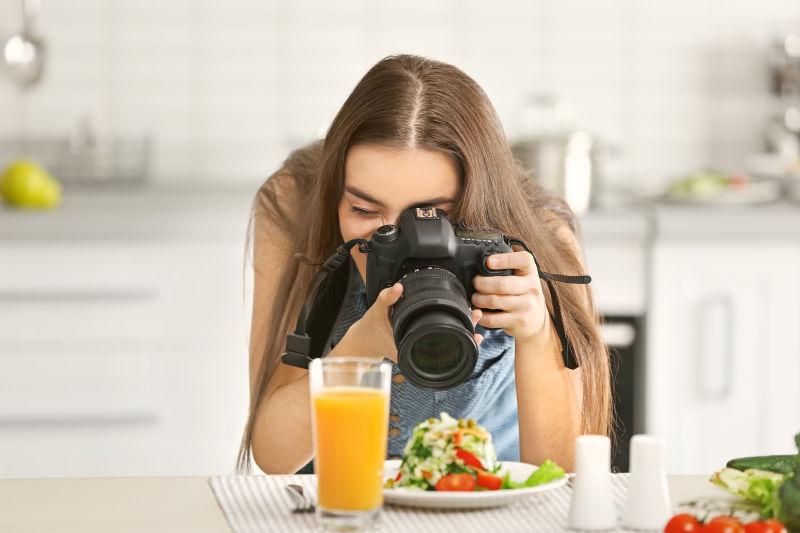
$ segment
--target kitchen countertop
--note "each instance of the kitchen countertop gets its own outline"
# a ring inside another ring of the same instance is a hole
[[[62,240],[153,239],[196,238],[204,239],[240,238],[244,244],[246,230],[255,189],[241,189],[201,187],[193,188],[164,188],[151,187],[126,191],[119,190],[65,191],[62,204],[58,208],[47,211],[18,210],[0,203],[0,241]]]
[[[47,211],[33,211],[16,209],[0,203],[0,240],[56,240],[133,238],[214,237],[230,235],[235,232],[243,232],[248,222],[255,188],[221,188],[207,187],[188,188],[151,186],[132,190],[66,190],[60,207]],[[582,238],[589,241],[615,240],[641,244],[647,239],[650,224],[648,211],[639,207],[630,207],[598,209],[579,217]]]
[[[800,239],[800,203],[783,202],[749,206],[702,206],[680,205],[659,205],[652,207],[654,231],[660,240],[671,240],[712,239],[724,241],[748,239],[771,240]]]
[[[583,242],[600,244],[610,241],[617,243],[625,243],[635,245],[645,245],[651,237],[651,212],[645,208],[638,206],[620,206],[618,207],[606,207],[594,209],[578,217],[579,232]]]
[[[230,529],[205,477],[142,478],[91,478],[12,480],[0,480],[0,530],[18,533],[99,532],[142,532],[159,533],[178,532],[230,533]],[[724,494],[709,482],[705,476],[669,476],[669,485],[673,504],[702,496],[719,496]]]
[[[19,210],[0,204],[0,241],[141,238],[151,239],[244,237],[249,219],[251,206],[257,187],[228,188],[204,186],[191,188],[179,187],[148,186],[144,188],[129,190],[66,190],[62,205],[51,211],[35,211]],[[697,206],[646,202],[608,205],[593,209],[578,218],[582,238],[587,244],[620,243],[646,246],[652,239],[751,238],[771,238],[780,239],[800,237],[800,203],[782,202],[750,206]]]

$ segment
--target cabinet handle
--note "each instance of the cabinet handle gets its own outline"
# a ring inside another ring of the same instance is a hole
[[[125,414],[93,414],[66,416],[38,414],[16,416],[0,415],[0,429],[19,429],[24,428],[28,429],[45,428],[55,429],[62,428],[76,428],[156,425],[159,421],[156,412],[126,413]]]
[[[156,300],[158,296],[157,288],[132,288],[130,289],[34,289],[4,290],[0,291],[0,303],[39,302],[49,303],[72,302],[97,302],[120,301],[149,301]]]
[[[731,390],[734,372],[734,347],[733,336],[735,332],[733,304],[729,295],[723,294],[716,294],[701,300],[697,307],[697,351],[696,356],[698,370],[697,374],[697,387],[699,398],[715,401],[723,401],[729,397]]]

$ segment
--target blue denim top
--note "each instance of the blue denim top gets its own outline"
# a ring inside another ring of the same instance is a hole
[[[467,381],[453,388],[441,391],[418,387],[403,377],[397,365],[392,363],[392,383],[390,403],[390,419],[388,435],[388,458],[400,458],[414,425],[430,417],[438,417],[442,410],[457,418],[473,418],[491,432],[498,460],[519,461],[519,441],[514,362],[514,339],[502,330],[487,330],[479,325],[476,330],[483,335],[484,339],[479,348],[479,356],[475,371]],[[333,346],[342,338],[352,324],[363,316],[368,307],[365,286],[357,269],[352,267],[353,277],[350,281],[346,298],[332,332],[328,346]]]

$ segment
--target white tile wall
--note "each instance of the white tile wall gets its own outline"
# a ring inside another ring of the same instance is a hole
[[[745,154],[759,148],[760,130],[772,104],[767,92],[766,45],[775,33],[800,23],[800,4],[795,0],[674,0],[670,1],[602,0],[429,1],[379,2],[366,0],[310,1],[226,0],[45,0],[39,28],[51,47],[44,84],[25,95],[17,91],[0,70],[0,137],[64,133],[86,115],[101,133],[124,135],[152,133],[157,138],[153,175],[159,181],[256,182],[273,170],[291,147],[312,137],[327,124],[358,79],[377,59],[394,52],[423,53],[457,64],[484,86],[508,129],[524,94],[545,90],[568,98],[584,126],[619,148],[621,154],[607,169],[617,181],[651,182],[707,164],[736,169]],[[18,0],[0,0],[0,35],[8,36],[18,25]]]

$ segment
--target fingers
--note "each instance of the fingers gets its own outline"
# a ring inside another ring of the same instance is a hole
[[[471,318],[472,320],[473,326],[477,326],[479,322],[483,315],[482,309],[473,309]],[[480,345],[484,338],[482,334],[476,333],[475,332],[474,337],[477,346],[481,346]]]
[[[482,326],[486,328],[501,329],[508,328],[519,325],[521,318],[517,313],[501,312],[485,312],[479,323]]]
[[[518,295],[530,293],[531,291],[540,290],[540,285],[537,278],[531,275],[489,276],[476,275],[474,279],[474,285],[478,292],[486,294],[513,295]]]
[[[487,267],[495,270],[512,269],[523,275],[532,272],[536,272],[536,266],[531,254],[525,251],[518,251],[514,252],[495,254],[486,259]]]
[[[479,323],[482,326],[488,328],[506,328],[513,325],[515,322],[515,317],[513,317],[511,313],[505,312],[485,312]]]
[[[541,313],[521,312],[485,312],[479,323],[482,327],[493,329],[502,329],[512,336],[535,334],[542,330],[549,316],[546,312]]]
[[[477,307],[485,309],[494,309],[506,311],[529,311],[533,309],[535,301],[530,294],[518,295],[484,294],[475,292],[472,297],[472,304]]]
[[[381,290],[376,301],[376,303],[388,308],[396,304],[403,292],[403,285],[398,282],[391,286]]]
[[[473,309],[472,312],[471,318],[473,325],[473,326],[477,325],[483,314],[481,309]]]

